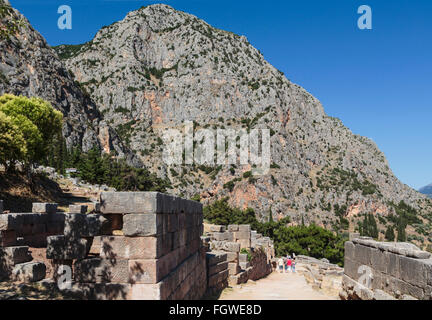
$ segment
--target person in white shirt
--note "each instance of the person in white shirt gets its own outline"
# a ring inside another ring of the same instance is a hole
[[[284,263],[282,258],[279,258],[278,262],[279,270],[280,273],[283,273],[283,267]]]

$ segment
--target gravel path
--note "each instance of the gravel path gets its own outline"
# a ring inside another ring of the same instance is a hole
[[[307,283],[303,276],[302,276],[297,273],[282,273],[274,272],[267,277],[254,282],[250,282],[231,288],[225,289],[221,295],[220,300],[336,300],[336,297],[327,296],[322,293],[315,290],[309,285]]]

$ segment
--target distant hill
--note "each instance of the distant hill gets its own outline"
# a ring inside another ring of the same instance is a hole
[[[419,192],[426,195],[431,198],[432,198],[432,184],[430,184],[424,187],[419,189]]]

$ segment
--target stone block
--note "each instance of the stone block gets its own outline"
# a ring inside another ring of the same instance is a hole
[[[69,213],[78,214],[85,214],[87,212],[88,208],[88,206],[86,205],[69,205]]]
[[[372,250],[371,247],[368,247],[363,245],[357,244],[355,247],[355,255],[357,262],[364,265],[371,266],[371,254]]]
[[[356,239],[360,237],[360,234],[358,233],[349,233],[349,241],[353,241],[351,240]]]
[[[251,230],[251,229],[250,225],[239,225],[238,227],[238,231],[241,232],[246,232],[250,234]]]
[[[164,243],[162,237],[135,237],[113,236],[101,236],[101,247],[100,256],[112,259],[153,259],[158,258],[167,253],[166,247],[164,251]]]
[[[227,261],[230,262],[238,262],[239,260],[239,252],[227,252]]]
[[[234,275],[238,274],[241,270],[239,264],[235,262],[232,262],[228,263],[229,276],[230,275]]]
[[[347,258],[348,257],[345,257],[344,270],[345,275],[356,281],[358,280],[361,275],[359,272],[359,269],[362,264],[360,264],[357,262]]]
[[[76,259],[81,259],[86,258],[87,252],[90,248],[86,239],[71,239],[64,236],[49,236],[47,239],[47,246],[46,257],[49,259],[65,260]]]
[[[250,240],[251,239],[250,232],[240,231],[236,232],[234,232],[234,239],[239,240],[246,239]]]
[[[236,241],[240,244],[240,248],[242,249],[244,248],[246,249],[251,248],[251,240],[249,239],[240,239]]]
[[[225,232],[215,232],[211,234],[211,237],[214,239],[212,240],[220,241],[224,241],[228,240],[228,234]]]
[[[208,252],[206,253],[207,265],[212,266],[224,261],[227,261],[227,253],[223,252],[219,252],[213,251],[215,252]]]
[[[79,214],[71,213],[69,214],[65,214],[65,220],[64,235],[68,237],[76,238],[87,237],[92,237],[100,235],[104,225],[108,222],[106,218],[101,215],[97,214]]]
[[[374,294],[373,299],[376,300],[397,300],[396,298],[382,290],[376,289],[378,290],[374,290]]]
[[[93,300],[131,300],[131,284],[103,283],[75,283],[73,286],[74,289],[79,290],[86,299]]]
[[[43,213],[52,214],[57,212],[57,208],[58,204],[54,203],[33,203],[32,206],[32,212],[35,213]]]
[[[9,214],[0,214],[0,231],[14,230],[15,228],[14,220],[12,216]]]
[[[387,260],[385,255],[383,251],[379,249],[371,248],[371,267],[375,270],[385,273],[386,272],[387,264]]]
[[[424,298],[424,293],[423,288],[417,287],[399,279],[393,277],[389,277],[389,285],[387,291],[391,292],[392,294],[393,295],[397,297],[403,294],[407,294],[421,300]]]
[[[175,250],[158,259],[145,259],[129,260],[129,282],[131,283],[152,284],[156,284],[169,274],[171,270],[175,269],[178,265],[180,263],[179,258],[179,250]]]
[[[165,300],[167,297],[162,289],[162,285],[163,284],[160,283],[156,284],[131,284],[131,290],[130,299],[133,300]]]
[[[38,225],[45,224],[49,215],[44,214],[32,213],[14,213],[10,214],[4,214],[0,215],[0,230],[13,230],[17,232],[17,235],[31,234],[33,225]]]
[[[239,226],[237,225],[228,225],[228,231],[233,232],[235,232],[239,230]]]
[[[208,271],[208,275],[210,276],[217,273],[224,271],[226,269],[228,269],[228,262],[224,261],[225,262],[221,262],[215,265],[209,266]]]
[[[400,278],[400,262],[399,255],[389,252],[385,252],[383,253],[386,266],[384,273],[385,273],[396,278]]]
[[[52,235],[63,235],[64,233],[64,222],[47,222],[46,226],[46,230],[47,234]]]
[[[95,237],[94,237],[90,247],[89,254],[91,254],[99,256],[100,254],[102,245],[101,236],[97,236]]]
[[[36,282],[41,280],[45,278],[46,274],[46,267],[44,263],[38,262],[26,262],[28,263],[23,263],[15,265],[12,272],[12,277],[15,281],[26,282]]]
[[[101,206],[100,202],[96,201],[92,202],[90,209],[91,210],[96,213],[100,213],[101,207]]]
[[[239,265],[242,270],[245,270],[249,268],[250,267],[250,263],[247,261],[245,262],[239,262]]]
[[[45,248],[47,245],[47,237],[50,236],[46,233],[37,233],[39,234],[34,234],[26,235],[21,238],[23,240],[17,245],[25,245],[30,247],[41,248]]]
[[[179,228],[179,224],[178,215],[174,214],[169,214],[165,217],[167,220],[167,232],[177,232]]]
[[[159,235],[163,233],[163,215],[159,214],[128,214],[123,217],[123,232],[125,236],[132,236],[130,237],[143,236],[145,237],[150,236],[155,236]]]
[[[0,247],[4,247],[15,246],[17,242],[17,235],[15,231],[11,230],[2,230],[4,231],[0,231]]]
[[[214,241],[211,243],[211,247],[215,250],[219,250],[231,252],[239,252],[240,250],[240,243],[232,242],[218,241]]]
[[[210,225],[210,231],[213,232],[224,232],[226,231],[226,227],[222,225]]]
[[[32,257],[28,250],[30,248],[27,246],[14,246],[16,247],[12,247],[0,248],[0,256],[1,260],[9,265],[22,264],[20,263],[30,262],[32,259]]]
[[[422,287],[427,284],[428,280],[426,277],[426,269],[425,265],[423,261],[418,259],[402,256],[398,256],[400,265],[400,273],[401,279],[405,281],[410,284],[420,287]]]
[[[345,252],[344,256],[349,259],[354,260],[355,260],[355,245],[350,241],[346,241],[344,245],[344,252]]]
[[[239,256],[239,262],[248,262],[248,255],[244,253],[240,253]]]
[[[227,280],[229,276],[229,270],[227,269],[215,274],[208,277],[208,287],[212,287],[217,285],[219,283]]]
[[[105,259],[96,257],[88,259],[78,260],[74,263],[74,280],[82,283],[128,283],[129,277],[129,269],[128,260],[118,259]]]
[[[198,202],[182,199],[177,197],[156,192],[103,192],[100,197],[101,201],[101,212],[105,214],[127,214],[136,213],[134,214],[158,213],[177,214],[181,212],[191,214],[198,213],[202,214],[202,204]]]

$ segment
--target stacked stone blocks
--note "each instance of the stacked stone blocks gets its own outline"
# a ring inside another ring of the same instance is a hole
[[[345,265],[343,281],[343,289],[340,296],[344,299],[363,299],[367,300],[374,299],[432,299],[432,261],[431,254],[421,250],[412,244],[406,243],[394,243],[378,242],[369,238],[361,237],[345,243]]]
[[[59,252],[49,255],[60,263],[72,260],[75,286],[93,299],[196,299],[201,297],[206,289],[206,274],[205,251],[201,244],[202,224],[202,204],[155,192],[101,193],[101,211],[104,216],[93,216],[91,222],[87,217],[83,220],[78,214],[66,221],[65,236],[50,239],[49,252]],[[62,250],[55,250],[57,243]]]
[[[263,277],[272,272],[271,260],[274,256],[274,249],[272,241],[268,237],[263,237],[255,231],[251,230],[250,225],[230,225],[226,226],[216,225],[209,225],[206,227],[210,242],[210,249],[215,253],[224,252],[226,255],[227,268],[229,276],[229,284],[233,285],[246,282],[250,279],[255,280]],[[241,252],[244,248],[255,256],[260,258],[256,258],[253,263],[248,258],[248,254]],[[209,290],[212,289],[209,282]]]

